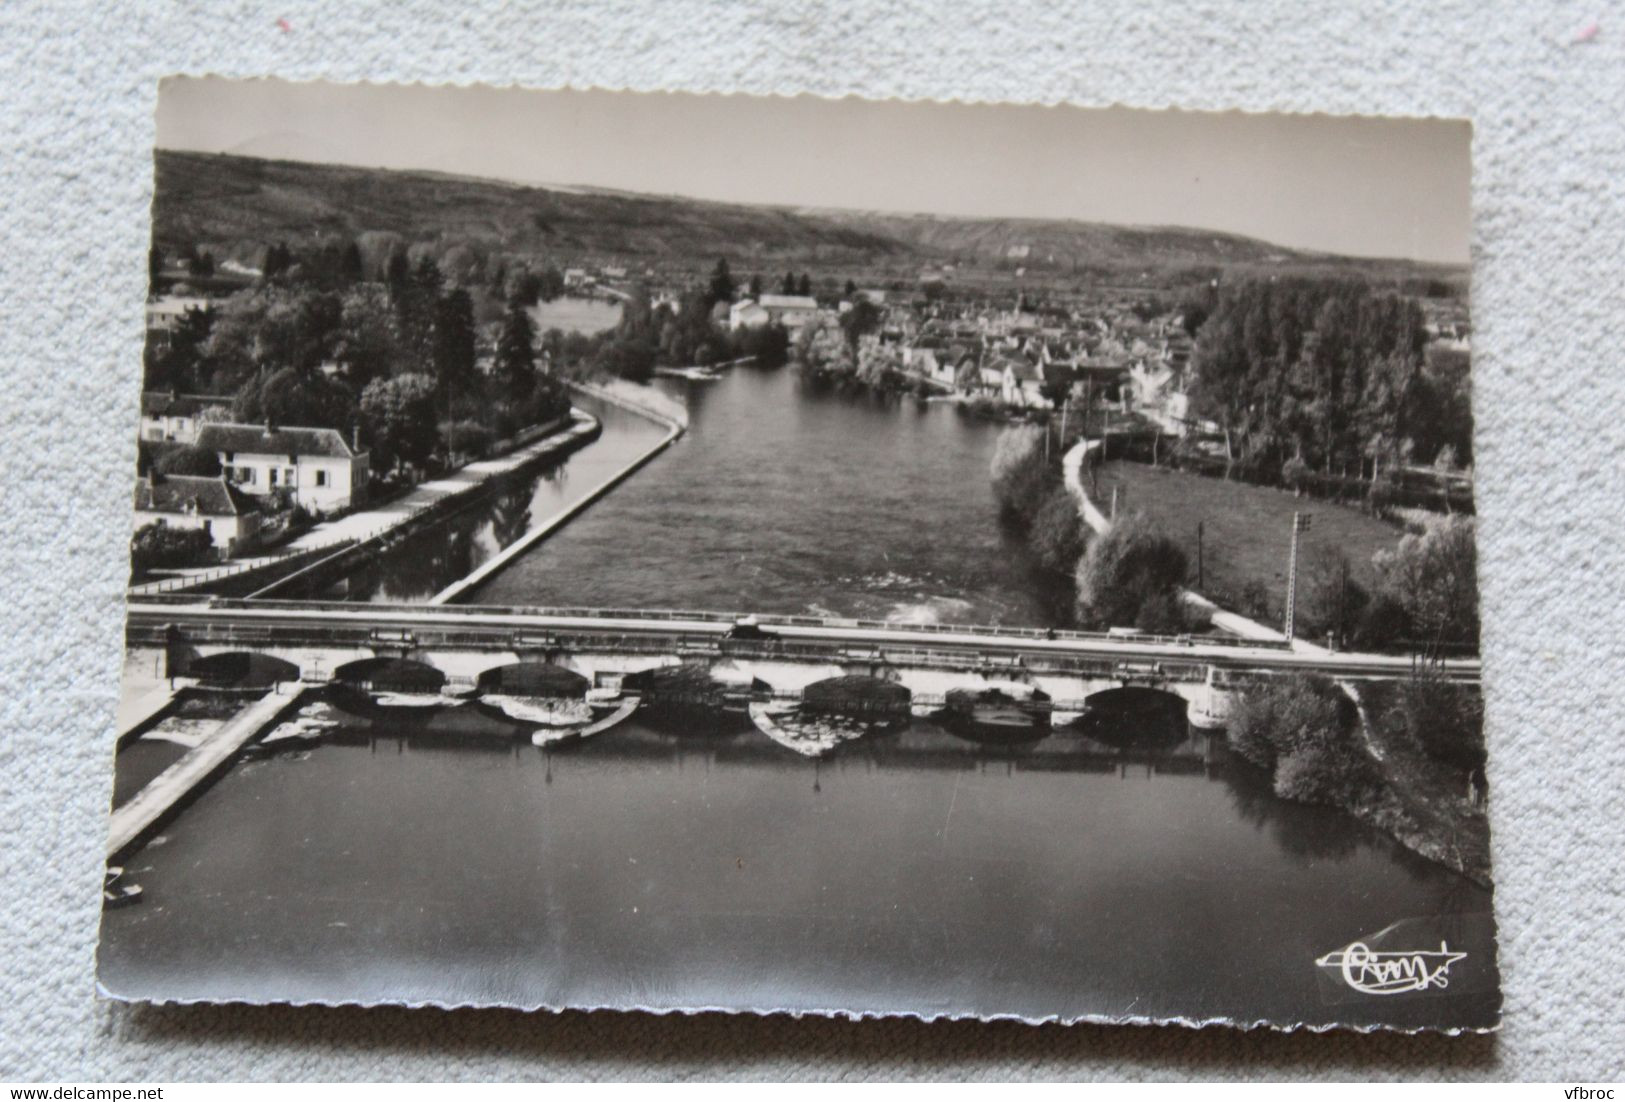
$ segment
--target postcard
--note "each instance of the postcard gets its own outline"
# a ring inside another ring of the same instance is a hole
[[[1470,127],[1465,121],[175,78],[161,89],[126,636],[98,965],[99,989],[116,1000],[736,1012],[1468,1032],[1495,1029],[1500,1017],[1478,640],[1469,287]]]

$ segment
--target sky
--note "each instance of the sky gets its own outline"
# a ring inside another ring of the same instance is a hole
[[[1073,219],[1131,225],[1179,225],[1243,234],[1294,248],[1465,265],[1470,241],[1470,126],[1466,121],[886,101],[406,85],[366,85],[210,78],[164,80],[156,113],[159,148],[455,173],[536,184],[585,185],[726,201],[971,216]]]

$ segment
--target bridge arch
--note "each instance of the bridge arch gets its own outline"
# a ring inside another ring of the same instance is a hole
[[[301,669],[297,664],[272,655],[253,651],[226,651],[214,654],[195,656],[188,662],[185,675],[196,679],[205,686],[216,688],[268,688],[280,682],[299,681]]]
[[[442,691],[448,676],[442,671],[426,663],[410,659],[387,657],[373,657],[350,662],[340,666],[333,673],[333,679],[343,684],[369,692],[436,693]]]
[[[1185,716],[1187,699],[1172,688],[1145,685],[1127,684],[1095,692],[1085,699],[1091,712],[1124,716],[1153,717],[1164,715]]]
[[[836,677],[829,677],[805,686],[802,691],[802,704],[808,711],[867,717],[909,717],[912,698],[911,690],[899,681],[870,675],[848,674]]]
[[[534,661],[518,661],[488,669],[479,675],[477,683],[479,691],[514,696],[584,698],[591,685],[591,680],[583,674],[554,663]]]
[[[1100,741],[1121,748],[1144,748],[1176,744],[1188,737],[1189,700],[1173,686],[1163,687],[1130,684],[1093,693],[1086,700],[1087,710],[1075,724]]]

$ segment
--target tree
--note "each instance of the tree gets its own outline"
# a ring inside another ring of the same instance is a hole
[[[1080,620],[1108,626],[1127,626],[1138,622],[1144,605],[1176,596],[1184,585],[1189,564],[1181,548],[1138,513],[1119,518],[1105,534],[1094,539],[1077,568],[1077,601]]]
[[[1078,501],[1062,483],[1050,484],[1038,508],[1028,533],[1030,545],[1042,565],[1059,576],[1072,576],[1086,548],[1086,530],[1082,522]]]
[[[520,401],[530,392],[535,380],[535,334],[534,325],[527,310],[520,305],[512,305],[507,312],[497,346],[494,373],[507,400]]]
[[[731,302],[734,296],[736,286],[725,258],[719,258],[710,278],[707,291],[709,303]]]
[[[264,282],[274,282],[286,276],[292,264],[292,253],[285,243],[279,242],[267,248],[261,267],[261,277]]]
[[[465,291],[457,288],[435,303],[433,331],[433,369],[444,403],[468,391],[476,381],[475,329],[472,297]]]
[[[790,272],[786,272],[780,286],[780,292],[785,295],[794,295],[796,292],[796,280],[794,274]]]
[[[849,347],[855,357],[862,337],[879,329],[882,320],[880,310],[865,297],[853,303],[840,319],[840,325]]]
[[[157,342],[150,342],[145,350],[145,389],[190,391],[199,388],[203,353],[215,320],[214,310],[207,308],[187,308],[160,348]]]
[[[307,374],[290,366],[274,372],[265,372],[248,380],[239,392],[232,405],[233,420],[242,423],[268,423],[280,426],[325,427],[346,430],[354,420],[355,402],[353,395],[347,388],[320,375]]]
[[[845,296],[850,302],[856,299],[858,289],[856,283],[850,278],[845,282],[844,293]]]
[[[1379,552],[1375,559],[1383,593],[1393,599],[1403,611],[1419,641],[1430,645],[1441,643],[1477,647],[1479,635],[1479,622],[1476,565],[1476,525],[1472,517],[1456,516],[1436,521],[1424,535],[1406,535],[1394,550]]]
[[[780,324],[770,324],[765,326],[745,327],[734,331],[729,335],[733,357],[753,357],[759,367],[779,367],[788,360],[789,344],[788,331]]]
[[[1013,426],[1002,430],[996,442],[991,464],[993,490],[1004,520],[1024,530],[1031,524],[1053,486],[1060,484],[1060,474],[1044,456],[1044,430],[1028,426]]]
[[[761,278],[759,274],[753,274],[750,278],[748,288],[749,299],[757,300],[761,297],[763,286]]]
[[[410,264],[405,251],[398,250],[391,253],[385,265],[384,278],[391,305],[399,309],[401,301],[409,292],[411,284],[411,273]]]
[[[137,572],[156,568],[186,566],[204,559],[212,550],[212,539],[208,533],[199,528],[185,528],[167,525],[161,519],[142,526],[133,534],[130,545],[131,565]]]
[[[802,296],[812,296],[812,285],[809,273],[803,273],[800,277],[796,289],[796,293]]]
[[[388,378],[374,379],[361,394],[360,412],[367,429],[373,453],[387,466],[401,462],[420,465],[430,457],[439,438],[436,410],[437,387],[433,378],[424,374],[406,374]]]
[[[347,245],[343,252],[340,265],[340,277],[345,284],[350,285],[363,281],[365,275],[363,261],[358,244],[352,240]]]
[[[900,355],[895,346],[886,344],[872,337],[862,338],[856,350],[856,379],[864,385],[883,392],[891,392],[902,388],[904,380],[900,370],[901,364]]]
[[[157,459],[155,465],[161,475],[187,475],[213,477],[220,475],[222,470],[217,452],[187,444],[168,450]]]
[[[653,344],[645,340],[621,337],[611,340],[602,346],[595,360],[595,365],[600,371],[636,382],[646,382],[652,377],[656,356],[656,350]]]
[[[1331,634],[1341,641],[1350,640],[1371,599],[1369,593],[1352,577],[1349,559],[1338,548],[1321,545],[1311,551],[1301,577],[1296,612],[1298,632],[1306,637]]]
[[[403,361],[397,334],[394,315],[389,306],[386,293],[371,285],[353,287],[343,298],[334,355],[352,389],[359,391],[375,378],[391,374]]]

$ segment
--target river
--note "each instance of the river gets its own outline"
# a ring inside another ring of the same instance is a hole
[[[988,469],[999,426],[967,418],[949,404],[810,391],[791,370],[736,369],[714,383],[658,379],[654,385],[688,405],[689,431],[645,469],[465,598],[465,603],[825,614],[906,621],[1063,626],[1070,615],[1071,589],[1043,573],[1019,536],[1000,527]],[[587,396],[576,403],[602,420],[599,440],[482,500],[447,523],[401,542],[323,596],[382,601],[421,601],[468,573],[656,443],[666,431],[643,417]]]
[[[1060,732],[1030,747],[984,747],[920,719],[903,732],[847,746],[828,762],[802,760],[744,724],[679,732],[633,720],[575,745],[544,751],[470,704],[449,733],[435,734],[421,717],[346,725],[315,746],[240,763],[127,865],[148,901],[106,916],[100,979],[116,993],[177,998],[468,1002],[539,1006],[699,1007],[1072,1017],[1076,1015],[1487,1024],[1494,1014],[1486,892],[1333,811],[1276,801],[1256,773],[1211,751],[1199,735],[1152,753],[1121,752]],[[1330,998],[1314,959],[1405,917],[1442,914],[1449,937],[1479,967],[1433,997],[1348,1002]]]
[[[146,902],[105,914],[99,976],[108,989],[130,997],[862,1011],[1073,1019],[1079,1016],[1487,1026],[1498,1008],[1489,892],[1336,811],[1278,801],[1260,774],[1181,724],[1148,740],[1061,730],[1026,746],[977,744],[922,718],[902,731],[844,745],[824,762],[807,761],[739,721],[673,730],[639,714],[606,732],[550,751],[531,746],[528,730],[478,702],[335,718],[323,739],[245,756],[124,863]],[[661,383],[689,400],[690,432],[667,452],[472,596],[478,603],[625,606],[800,612],[1014,624],[1058,623],[1070,596],[1037,574],[1018,540],[999,529],[986,473],[997,430],[942,406],[803,392],[790,371],[737,370],[715,384]],[[347,587],[359,599],[422,599],[651,445],[663,431],[636,416],[599,405],[602,439],[463,515],[441,541],[408,540]],[[1445,987],[1401,996],[1356,995],[1315,960],[1362,937],[1376,946],[1466,951]]]

